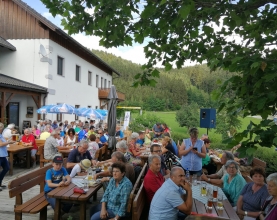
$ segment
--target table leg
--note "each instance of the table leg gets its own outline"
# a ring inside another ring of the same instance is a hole
[[[13,173],[13,152],[9,152],[9,160],[10,166],[9,173],[12,177]]]
[[[31,151],[30,153],[31,150],[27,150],[26,160],[28,161],[26,161],[27,165],[28,170],[30,167],[30,155]]]
[[[61,214],[60,216],[61,212],[60,214],[61,206],[61,200],[56,198],[55,208],[54,213],[54,220],[60,220]]]
[[[81,202],[80,205],[80,220],[86,220],[86,200],[85,202]]]

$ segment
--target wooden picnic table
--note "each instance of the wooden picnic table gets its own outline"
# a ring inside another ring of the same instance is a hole
[[[68,157],[69,153],[74,149],[71,149],[67,147],[58,147],[58,152],[62,154],[63,158]]]
[[[26,151],[26,157],[27,167],[29,170],[30,166],[30,152],[33,147],[33,146],[20,145],[14,144],[10,144],[8,148],[7,149],[9,156],[9,161],[10,165],[9,174],[12,175],[13,175],[13,164],[14,154],[16,154],[23,151]]]
[[[58,187],[48,193],[48,197],[51,197],[56,199],[56,201],[54,213],[54,220],[60,220],[61,218],[61,210],[62,202],[72,203],[76,203],[80,204],[80,214],[79,219],[81,220],[85,220],[86,218],[86,204],[89,199],[93,196],[96,195],[97,191],[102,187],[102,183],[100,183],[94,187],[90,187],[86,194],[73,193],[73,189],[77,186],[76,185],[72,183],[68,186],[64,187]]]

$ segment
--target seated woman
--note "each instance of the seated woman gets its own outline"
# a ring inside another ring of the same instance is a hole
[[[204,145],[206,149],[206,157],[204,158],[202,158],[202,168],[206,169],[208,173],[208,175],[216,173],[217,168],[216,165],[211,162],[211,159],[208,152],[209,148],[211,143],[209,139],[204,139],[203,142],[204,140]]]
[[[262,208],[262,210],[259,214],[259,217],[256,219],[265,220],[276,220],[277,212],[277,173],[273,173],[268,176],[266,180],[267,182],[267,188],[268,192],[270,195],[266,200]]]
[[[131,135],[130,139],[131,137],[131,139],[128,144],[128,147],[131,154],[135,157],[139,157],[141,154],[140,147],[136,145],[136,142],[139,136],[139,134],[135,132],[134,131]]]
[[[175,156],[176,155],[175,152],[174,148],[173,147],[171,142],[171,138],[167,136],[165,136],[162,141],[162,146],[163,144],[162,149],[162,154],[164,154],[168,151],[172,152]]]
[[[75,135],[75,130],[72,128],[71,127],[68,131],[68,133],[65,138],[64,141],[64,146],[68,146],[67,145],[71,146],[77,143],[78,141],[78,139]]]
[[[170,130],[167,125],[168,124],[163,123],[162,125],[163,131],[164,129],[163,133],[167,133],[170,134]]]
[[[92,159],[95,159],[95,154],[98,149],[99,149],[99,146],[96,142],[96,136],[93,134],[92,133],[89,137],[90,142],[89,142],[88,146],[89,144],[88,151],[90,152]]]
[[[233,207],[236,206],[238,199],[243,188],[246,184],[246,182],[242,176],[238,174],[239,165],[233,160],[230,160],[226,162],[225,167],[227,171],[227,174],[224,175],[223,180],[223,189],[222,189],[229,201]]]
[[[133,187],[131,182],[125,175],[125,164],[121,162],[117,162],[112,164],[112,171],[113,177],[110,179],[109,184],[103,196],[100,204],[92,207],[91,212],[91,220],[112,219],[119,219],[122,217],[126,216],[127,205],[130,193]]]
[[[145,131],[145,135],[144,144],[147,145],[151,144],[151,136],[149,128],[146,128]]]
[[[265,201],[268,196],[269,196],[265,182],[265,171],[263,168],[259,167],[255,167],[250,171],[250,175],[253,181],[245,185],[243,189],[240,194],[237,204],[237,212],[239,216],[244,216],[243,219],[246,220],[254,220],[259,216],[261,209],[261,208]]]
[[[41,133],[39,129],[37,129],[37,125],[33,125],[32,128],[32,132],[33,136],[37,139],[39,139],[40,135],[40,133]]]

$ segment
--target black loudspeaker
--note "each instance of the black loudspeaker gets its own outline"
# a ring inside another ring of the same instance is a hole
[[[200,127],[203,128],[216,128],[216,109],[210,108],[208,109],[200,109]]]

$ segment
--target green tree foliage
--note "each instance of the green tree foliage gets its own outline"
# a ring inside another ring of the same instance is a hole
[[[188,105],[184,105],[180,110],[176,112],[176,119],[180,126],[181,127],[182,127],[186,126],[188,129],[192,127],[198,127],[199,125],[199,107],[197,103],[191,103]]]
[[[150,128],[148,129],[152,130],[152,128],[157,122],[162,123],[164,123],[164,121],[160,119],[160,118],[153,114],[149,114],[145,113],[144,114],[136,116],[137,117],[133,119],[129,125],[129,128],[134,132],[144,131],[145,129],[146,128]]]
[[[270,123],[267,117],[275,112],[277,97],[277,88],[275,84],[277,77],[276,71],[277,67],[276,33],[277,5],[277,0],[264,0],[260,1],[246,0],[231,1],[227,0],[193,0],[173,1],[159,0],[155,1],[149,0],[142,1],[136,0],[119,0],[115,1],[97,0],[92,1],[66,0],[41,0],[50,10],[53,15],[61,14],[64,18],[61,24],[68,30],[69,34],[83,32],[101,37],[100,44],[106,47],[129,45],[136,43],[145,43],[144,50],[148,63],[143,66],[143,72],[138,74],[135,79],[134,86],[143,85],[154,85],[156,82],[154,78],[159,77],[159,73],[153,66],[160,62],[164,64],[166,71],[171,70],[175,64],[177,68],[181,68],[185,61],[189,60],[201,63],[205,60],[212,71],[221,68],[230,72],[238,72],[223,84],[217,98],[223,100],[220,109],[225,108],[229,114],[234,114],[241,108],[243,116],[252,115],[261,115],[263,120],[260,125],[250,124],[248,129],[242,133],[235,135],[235,142],[241,141],[244,137],[248,139],[241,149],[249,155],[253,155],[257,144],[267,147],[276,146],[277,140],[276,125]],[[226,95],[231,93],[232,97],[225,103]],[[94,9],[92,16],[85,8]],[[257,135],[260,139],[253,139],[253,134]]]

